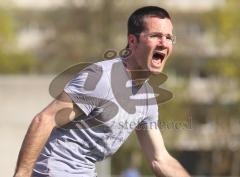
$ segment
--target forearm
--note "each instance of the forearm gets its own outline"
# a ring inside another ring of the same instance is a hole
[[[27,132],[25,137],[19,154],[15,173],[14,177],[29,177],[31,176],[33,167],[39,155],[49,136],[53,128],[53,125],[47,121],[42,121],[45,119],[43,118],[48,119],[45,117],[38,116],[33,119],[33,120]]]
[[[154,161],[152,164],[152,168],[154,173],[156,176],[157,177],[190,177],[190,176],[187,172],[182,166],[179,162],[170,156],[169,155],[168,159],[162,162],[158,161]]]

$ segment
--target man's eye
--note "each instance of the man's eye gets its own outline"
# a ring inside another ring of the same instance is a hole
[[[157,34],[153,34],[149,36],[152,38],[159,38],[159,35]]]
[[[171,40],[172,40],[172,36],[168,35],[167,34],[166,39]]]
[[[155,34],[151,35],[151,38],[162,39],[163,35],[161,34]]]

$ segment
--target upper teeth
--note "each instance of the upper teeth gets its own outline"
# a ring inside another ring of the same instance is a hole
[[[156,54],[156,53],[161,55],[164,56],[164,54],[158,51],[154,51],[154,54]]]

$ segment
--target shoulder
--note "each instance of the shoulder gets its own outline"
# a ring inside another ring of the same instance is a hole
[[[121,62],[121,58],[117,58],[109,60],[104,60],[93,64],[103,69],[104,72],[108,72],[109,71],[110,72],[111,71],[113,66],[115,66],[113,65]]]
[[[108,93],[111,87],[111,80],[110,82],[111,76],[111,72],[115,62],[116,63],[117,63],[121,61],[121,59],[117,58],[116,59],[100,61],[89,65],[80,71],[77,75],[74,80],[76,81],[76,85],[84,85],[85,90],[91,91],[90,90],[94,91],[98,91],[100,93],[104,94],[105,92]]]
[[[116,64],[121,62],[121,59],[119,58],[114,58],[116,59],[109,60],[105,60],[90,64],[81,70],[78,74],[79,75],[83,73],[95,74],[99,75],[100,73],[100,75],[105,74],[109,74],[111,71],[115,63]]]

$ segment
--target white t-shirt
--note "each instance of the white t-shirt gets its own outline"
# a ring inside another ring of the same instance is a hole
[[[102,160],[116,152],[135,128],[142,128],[147,124],[157,124],[158,118],[158,107],[155,99],[148,95],[153,94],[153,90],[147,81],[140,87],[134,86],[134,83],[129,76],[121,58],[116,59],[103,61],[90,65],[78,73],[75,78],[70,81],[66,86],[64,90],[75,103],[85,114],[74,120],[61,128],[55,128],[52,132],[49,139],[41,153],[34,167],[34,172],[47,175],[53,177],[73,177],[78,176],[85,177],[96,177],[95,166],[95,162]]]

